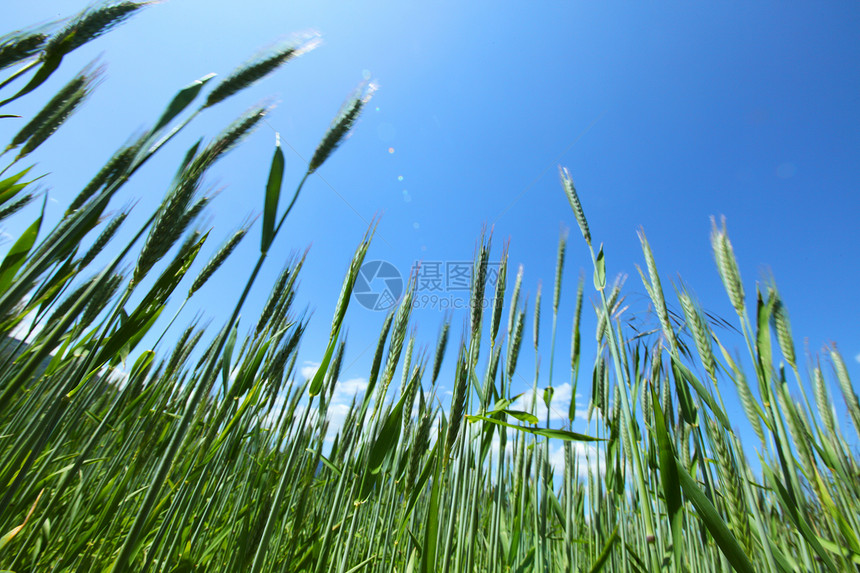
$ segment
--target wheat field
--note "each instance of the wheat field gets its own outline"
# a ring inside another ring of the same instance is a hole
[[[469,321],[461,340],[451,340],[451,323],[443,320],[432,352],[413,352],[412,319],[414,281],[378,332],[351,335],[377,340],[366,392],[354,399],[342,428],[330,433],[327,412],[344,361],[348,305],[375,230],[372,225],[351,256],[338,299],[320,307],[334,310],[328,344],[317,351],[320,368],[307,380],[296,365],[308,317],[294,302],[305,255],[297,255],[284,266],[260,315],[239,325],[242,306],[308,177],[324,165],[354,127],[375,87],[363,84],[350,96],[312,152],[304,176],[283,199],[284,156],[279,145],[273,150],[260,221],[232,232],[209,261],[196,260],[210,233],[199,217],[212,200],[204,183],[207,170],[259,125],[270,108],[254,106],[213,138],[175,156],[176,174],[161,203],[124,244],[116,238],[129,210],[112,211],[127,181],[179,133],[192,129],[193,120],[307,51],[307,46],[292,44],[271,50],[218,80],[205,76],[180,89],[149,128],[115,152],[67,206],[57,226],[44,229],[41,214],[4,247],[0,283],[0,571],[245,571],[366,572],[563,571],[859,571],[860,562],[860,467],[855,444],[860,433],[860,402],[837,347],[804,360],[797,355],[787,310],[774,284],[746,293],[725,222],[712,224],[711,253],[736,316],[734,338],[721,340],[699,302],[682,286],[669,300],[644,230],[639,235],[645,264],[639,273],[659,327],[642,334],[618,318],[624,289],[611,281],[612,259],[593,238],[571,173],[561,168],[559,185],[582,237],[560,239],[551,300],[552,340],[539,340],[540,293],[530,311],[521,295],[522,267],[508,278],[507,251],[502,251],[494,290],[486,285],[492,240],[482,235],[472,266]],[[151,3],[124,1],[95,5],[55,28],[12,32],[0,39],[0,121],[12,121],[2,107],[20,98],[40,97],[42,85],[70,52],[116,28]],[[92,64],[76,75],[15,133],[0,158],[0,220],[33,216],[27,206],[40,200],[37,174],[23,160],[61,128],[97,87],[102,69]],[[537,371],[527,410],[516,410],[512,382],[526,340],[537,354],[549,344],[549,364],[587,397],[590,434],[571,431],[577,408],[571,403],[566,430],[537,417],[537,403],[553,401],[553,388],[539,388]],[[189,301],[242,242],[260,234],[258,258],[247,270],[246,286],[223,325],[161,314],[168,299]],[[574,293],[576,309],[569,356],[553,358],[561,293]],[[593,278],[561,291],[566,252],[574,249],[592,258]],[[581,355],[583,298],[597,300],[596,354],[589,364]],[[737,395],[752,431],[741,436],[723,403]],[[550,444],[563,447],[562,469],[550,462]],[[444,360],[455,361],[451,380],[441,373]],[[155,333],[153,349],[142,344]],[[439,388],[454,388],[449,400]]]

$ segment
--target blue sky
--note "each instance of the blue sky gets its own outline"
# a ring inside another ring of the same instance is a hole
[[[323,44],[246,92],[209,111],[129,185],[115,207],[137,200],[133,220],[139,221],[160,201],[183,151],[200,135],[211,136],[253,103],[271,96],[277,105],[264,126],[212,171],[211,183],[224,187],[205,219],[214,229],[205,257],[248,216],[259,214],[276,129],[287,146],[286,188],[299,181],[306,161],[343,101],[364,78],[376,79],[380,87],[352,136],[307,185],[269,259],[243,315],[256,316],[288,253],[311,246],[298,299],[315,311],[301,354],[309,362],[321,356],[344,273],[354,248],[374,217],[382,217],[368,259],[387,260],[406,274],[414,262],[469,262],[483,225],[493,228],[494,259],[510,239],[511,283],[519,262],[526,268],[523,289],[532,306],[539,279],[544,282],[543,372],[548,364],[551,289],[559,228],[571,228],[560,315],[555,385],[565,382],[576,277],[591,262],[557,178],[557,165],[569,167],[597,243],[604,242],[609,274],[627,273],[629,310],[646,317],[647,300],[634,266],[644,264],[635,231],[644,226],[668,292],[680,275],[708,311],[737,323],[714,266],[709,244],[710,218],[725,215],[748,295],[772,272],[790,313],[799,353],[837,340],[855,383],[860,375],[860,314],[858,310],[860,183],[860,8],[854,3],[654,4],[569,2],[320,2],[173,0],[151,7],[120,28],[74,53],[38,95],[8,108],[9,113],[31,114],[71,75],[95,57],[108,66],[106,79],[81,111],[32,157],[48,175],[54,218],[117,147],[154,120],[178,88],[211,71],[224,75],[261,49],[300,31],[319,31]],[[259,245],[257,225],[236,255],[187,308],[185,318],[200,310],[216,324],[223,321],[241,289]],[[349,332],[344,380],[366,377],[383,315],[353,304],[346,320]],[[83,4],[76,1],[7,2],[3,9],[6,30],[74,14]],[[443,313],[435,308],[415,312],[419,346],[432,347]],[[593,358],[594,313],[587,313],[583,329],[585,365]],[[453,313],[452,343],[446,363],[450,367],[466,313]],[[525,344],[518,371],[531,383],[534,361]],[[743,351],[743,338],[718,330],[725,345]],[[21,216],[3,229],[14,236],[29,220]],[[0,126],[0,137],[12,137],[9,120]],[[581,388],[589,392],[590,380],[584,372]]]

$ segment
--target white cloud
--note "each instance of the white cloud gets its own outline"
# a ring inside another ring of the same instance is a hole
[[[603,458],[604,454],[600,447],[593,443],[581,442],[571,442],[571,446],[573,457],[574,469],[577,479],[586,479],[590,468],[592,473],[602,475],[604,463]],[[549,443],[549,460],[552,467],[556,485],[560,485],[564,477],[565,459],[564,444],[561,440],[551,439]],[[508,429],[505,450],[506,463],[512,463],[514,454],[514,441],[518,430]],[[500,436],[496,432],[491,443],[491,448],[493,463],[493,468],[498,463],[500,446]],[[545,438],[537,438],[541,444],[545,443]],[[533,436],[528,436],[529,444]]]
[[[332,394],[326,406],[326,417],[329,421],[326,440],[331,442],[336,434],[342,430],[354,398],[361,398],[368,387],[368,380],[360,377],[338,380],[334,387]],[[300,369],[300,376],[305,379],[311,379],[317,372],[320,366],[317,362],[306,361]],[[315,425],[318,420],[318,402],[315,402],[308,416],[308,425]],[[283,397],[279,396],[276,400],[277,404],[270,416],[273,421],[283,403]],[[307,406],[306,402],[296,407],[295,418],[300,420]]]
[[[327,414],[326,416],[329,422],[328,430],[326,440],[333,440],[334,437],[343,427],[350,408],[350,404],[338,403],[330,403],[327,408]]]
[[[568,382],[554,388],[553,398],[550,403],[549,413],[551,420],[567,420],[569,411],[572,393],[572,388]],[[529,389],[518,399],[511,405],[510,409],[520,410],[532,412],[532,391]],[[547,408],[543,399],[543,389],[539,388],[537,394],[536,415],[542,423],[545,423],[547,416]],[[575,417],[583,419],[586,417],[586,410],[578,408],[575,413]],[[577,394],[577,406],[585,405],[584,400],[581,394]]]
[[[7,335],[19,339],[23,339],[29,335],[30,341],[42,331],[45,322],[44,318],[40,323],[33,325],[37,316],[37,309],[33,309],[26,315],[11,329]],[[25,304],[29,304],[32,294],[27,294],[22,301]],[[32,334],[30,331],[32,328]]]
[[[32,327],[36,317],[36,310],[34,310],[26,315],[7,335],[18,339],[24,339],[30,332],[31,327]],[[36,328],[33,334],[37,334],[41,330],[42,326],[40,323]]]
[[[335,385],[331,402],[336,403],[344,401],[351,402],[352,398],[357,395],[363,394],[368,385],[368,380],[364,378],[359,377],[343,381],[339,380]]]
[[[329,441],[333,440],[335,435],[342,430],[354,398],[361,398],[368,387],[368,380],[364,378],[358,377],[345,380],[338,380],[334,387],[332,395],[326,407],[326,416],[329,422],[326,439]],[[307,366],[302,369],[304,374],[304,370],[312,371],[311,375],[315,374],[318,366]]]
[[[320,365],[319,363],[312,362],[306,361],[304,366],[300,370],[301,375],[305,379],[311,379],[316,373]]]
[[[860,353],[859,353],[855,356],[855,360],[859,363],[860,363]]]
[[[598,446],[592,443],[584,442],[572,442],[571,445],[575,470],[579,479],[583,479],[587,478],[589,468],[593,473],[602,475],[604,472],[604,453]],[[555,440],[550,441],[549,459],[554,471],[555,476],[563,478],[565,461],[564,446],[562,442]]]
[[[513,455],[513,440],[516,430],[508,429],[507,432],[507,438],[504,455],[510,460]],[[498,432],[495,432],[491,442],[491,450],[494,462],[494,464],[498,462],[500,446],[500,437]]]

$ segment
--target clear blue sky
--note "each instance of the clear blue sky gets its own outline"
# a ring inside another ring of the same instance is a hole
[[[646,299],[634,265],[643,263],[635,229],[644,226],[668,291],[679,273],[708,311],[736,322],[714,266],[709,243],[710,217],[725,215],[748,294],[771,271],[787,304],[800,354],[806,339],[812,351],[837,340],[855,382],[860,376],[860,314],[857,297],[860,280],[860,57],[860,7],[852,3],[726,3],[452,2],[321,2],[172,0],[148,9],[112,33],[74,53],[40,94],[7,111],[30,115],[66,78],[97,56],[108,68],[107,77],[83,110],[32,157],[52,173],[45,181],[60,204],[50,207],[55,217],[118,145],[154,120],[176,89],[213,70],[223,77],[262,47],[306,29],[321,32],[323,44],[263,82],[201,117],[171,149],[136,177],[115,206],[137,199],[136,221],[160,201],[182,152],[198,135],[212,135],[251,104],[272,94],[278,104],[265,126],[215,168],[210,181],[227,187],[212,205],[207,219],[215,228],[205,257],[248,215],[259,214],[275,131],[304,158],[308,158],[344,99],[366,75],[381,86],[352,136],[308,184],[275,248],[244,315],[255,316],[288,253],[313,243],[301,281],[299,302],[316,310],[301,356],[311,362],[321,356],[341,282],[352,251],[375,214],[382,217],[368,259],[387,259],[406,274],[414,261],[469,261],[483,225],[494,226],[494,259],[510,238],[511,284],[518,262],[525,265],[524,291],[532,307],[538,280],[544,280],[543,373],[548,367],[549,314],[559,226],[571,227],[559,328],[555,385],[565,382],[576,276],[591,264],[557,177],[557,165],[567,165],[575,180],[596,242],[605,242],[608,273],[627,273],[630,312],[645,313]],[[258,225],[233,259],[186,309],[186,319],[200,309],[218,325],[239,293],[258,246]],[[349,334],[344,379],[365,377],[383,316],[353,304],[347,319]],[[3,9],[3,31],[75,13],[81,1],[6,2]],[[443,313],[429,308],[415,313],[419,344],[432,347]],[[588,313],[583,332],[585,365],[593,356],[594,313]],[[302,176],[302,159],[287,148],[287,187]],[[455,313],[447,365],[451,364],[466,313]],[[533,365],[528,336],[519,370],[530,384]],[[744,351],[742,338],[718,331],[729,347]],[[11,137],[12,123],[0,123],[0,137]],[[26,217],[3,229],[14,236]],[[590,377],[584,372],[581,390],[590,391]]]

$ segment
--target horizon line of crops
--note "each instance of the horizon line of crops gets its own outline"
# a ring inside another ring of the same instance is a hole
[[[711,248],[754,370],[750,378],[685,285],[675,286],[681,316],[672,316],[649,243],[639,232],[646,268],[638,270],[660,327],[640,333],[621,320],[624,296],[621,281],[608,285],[606,253],[593,247],[591,230],[570,173],[560,168],[561,184],[592,261],[597,321],[593,367],[582,373],[581,325],[585,280],[578,283],[569,363],[572,396],[566,428],[573,425],[580,378],[591,379],[590,436],[540,423],[537,400],[550,409],[555,389],[540,387],[540,289],[530,312],[521,293],[522,265],[508,294],[507,247],[502,252],[494,292],[486,292],[492,238],[482,234],[472,267],[469,322],[455,348],[453,379],[440,374],[451,343],[450,319],[443,320],[433,354],[417,349],[410,323],[415,281],[383,322],[363,396],[356,394],[342,427],[330,433],[328,412],[347,352],[346,315],[356,278],[374,236],[372,225],[351,258],[334,311],[329,339],[313,378],[304,380],[296,364],[309,314],[293,305],[306,251],[287,260],[260,315],[240,330],[239,312],[306,180],[328,159],[354,125],[374,86],[363,86],[350,98],[323,137],[285,210],[279,208],[285,161],[276,143],[263,200],[259,256],[229,319],[218,327],[161,316],[163,306],[185,280],[187,302],[211,277],[252,229],[244,223],[194,276],[190,271],[209,234],[195,223],[212,198],[201,192],[207,170],[257,125],[268,109],[253,107],[207,144],[201,140],[185,153],[162,204],[123,246],[115,244],[129,207],[106,220],[104,213],[126,181],[198,114],[247,87],[311,46],[279,46],[216,84],[197,108],[192,107],[214,79],[210,74],[180,90],[151,129],[118,150],[73,201],[57,226],[43,234],[40,215],[10,247],[0,266],[0,335],[6,336],[27,317],[36,317],[22,341],[6,338],[0,384],[0,569],[15,571],[456,571],[860,571],[860,468],[830,390],[834,378],[854,430],[860,436],[860,405],[842,358],[834,345],[804,368],[798,364],[787,311],[774,285],[756,291],[753,314],[724,224],[712,226]],[[55,29],[18,32],[0,38],[0,71],[17,64],[0,91],[31,75],[27,83],[0,103],[0,108],[38,88],[72,50],[110,30],[150,2],[115,2],[93,7]],[[4,173],[56,132],[98,83],[99,71],[87,66],[15,134],[7,150],[20,149]],[[16,167],[0,184],[0,221],[36,198],[29,168]],[[750,463],[723,403],[724,392],[736,392],[757,440],[758,465]],[[526,396],[512,394],[512,383],[530,319],[535,360],[534,384]],[[560,236],[551,306],[550,372],[559,367],[554,355],[568,237]],[[563,444],[561,476],[550,461],[550,439]],[[441,407],[440,384],[453,388],[450,404]],[[160,334],[153,348],[141,347],[146,333]],[[115,253],[107,266],[93,265],[101,253]],[[132,367],[120,378],[114,368],[127,361]],[[137,291],[145,293],[137,305],[128,304]],[[522,397],[531,411],[514,409]]]

